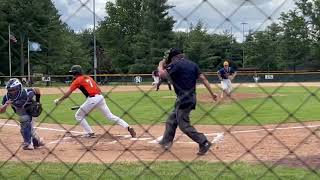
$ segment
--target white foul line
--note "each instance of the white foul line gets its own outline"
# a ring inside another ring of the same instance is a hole
[[[264,131],[268,131],[281,130],[296,129],[314,128],[320,127],[320,125],[311,125],[309,126],[298,126],[292,127],[276,128],[261,129],[249,130],[245,130],[233,131],[229,132],[232,134],[243,133],[250,133]]]
[[[148,142],[148,143],[155,144],[161,141],[163,137],[164,136],[161,136],[153,140]]]
[[[33,127],[40,130],[46,130],[60,132],[69,132],[79,134],[85,134],[84,132],[74,131],[68,131],[64,129],[47,128],[45,128],[47,127]],[[19,125],[15,124],[4,123],[0,123],[0,125],[9,126],[19,127]]]
[[[264,131],[284,130],[293,129],[299,129],[312,128],[316,128],[320,127],[320,125],[311,125],[307,126],[296,126],[292,127],[276,128],[259,129],[251,130],[245,130],[233,131],[229,132],[232,134],[245,133],[250,133]],[[212,136],[216,135],[216,136],[212,141],[212,143],[217,143],[222,141],[224,137],[224,132],[220,132],[222,133],[216,133],[204,134],[207,136]],[[150,143],[154,144],[157,143],[161,140],[163,136],[161,136],[156,139],[152,141],[147,142]],[[179,143],[188,143],[188,142],[176,142]],[[189,143],[193,143],[194,142],[190,142]]]
[[[60,144],[62,141],[73,138],[71,137],[65,137],[60,139],[47,143],[46,144],[46,145],[53,144]]]

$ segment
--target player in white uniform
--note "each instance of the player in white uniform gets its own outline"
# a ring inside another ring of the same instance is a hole
[[[231,82],[235,77],[237,73],[232,69],[234,68],[229,67],[229,65],[228,61],[226,61],[223,63],[224,67],[219,70],[218,73],[218,77],[221,82],[222,89],[221,98],[225,97],[224,96],[224,93],[228,95],[228,97],[231,93],[233,88],[232,89],[232,84]]]
[[[152,82],[152,86],[156,86],[159,82],[160,78],[159,75],[158,70],[156,70],[152,72],[152,77],[154,81]]]

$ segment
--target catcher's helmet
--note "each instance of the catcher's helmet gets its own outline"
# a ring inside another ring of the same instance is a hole
[[[7,95],[8,99],[12,100],[16,100],[20,95],[23,89],[23,87],[20,81],[16,78],[14,78],[10,79],[7,83],[6,87],[7,91]]]
[[[77,75],[82,74],[82,67],[79,65],[73,65],[70,70],[69,73],[73,75]]]

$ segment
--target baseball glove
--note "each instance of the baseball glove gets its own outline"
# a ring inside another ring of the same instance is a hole
[[[27,105],[26,109],[27,113],[33,117],[36,117],[40,116],[41,113],[43,109],[42,108],[42,104],[38,102],[34,101],[32,101],[32,103],[28,105]]]

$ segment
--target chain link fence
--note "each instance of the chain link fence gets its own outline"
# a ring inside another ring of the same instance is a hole
[[[150,74],[114,75],[116,74],[97,75],[96,79],[104,97],[96,96],[85,98],[78,89],[71,96],[66,96],[73,79],[69,76],[48,75],[47,77],[32,75],[32,86],[40,88],[43,112],[39,117],[33,118],[34,131],[32,135],[34,140],[39,136],[44,145],[29,151],[24,149],[19,130],[25,128],[23,119],[9,107],[0,117],[0,175],[1,179],[320,179],[320,152],[319,115],[318,110],[320,99],[319,72],[299,73],[291,73],[252,71],[240,71],[233,81],[231,94],[220,97],[222,89],[216,72],[205,73],[214,91],[219,97],[215,102],[199,80],[197,87],[197,105],[190,115],[191,123],[196,129],[204,134],[212,146],[204,156],[196,155],[201,146],[194,142],[185,134],[186,130],[179,125],[171,148],[161,145],[168,119],[174,113],[177,117],[176,100],[175,91],[170,91],[166,84],[161,85],[159,91],[151,84],[154,80]],[[262,30],[271,23],[276,21],[280,13],[289,9],[295,1],[285,0],[280,2],[253,0],[232,0],[221,2],[206,0],[188,2],[172,0],[168,2],[172,7],[169,12],[178,18],[174,28],[188,31],[188,27],[195,23],[195,19],[204,19],[212,32],[221,33],[225,27],[232,27],[237,41],[245,41],[244,28],[250,20],[239,17],[243,13],[248,16],[263,17],[252,20],[254,32]],[[72,7],[72,12],[67,16],[63,16],[63,21],[67,23],[78,17],[79,13],[85,10],[90,14],[94,13],[91,0],[73,0],[64,5]],[[1,75],[1,83],[4,87],[10,77]],[[272,10],[263,8],[265,4],[277,6]],[[7,89],[0,89],[0,94],[6,97]],[[17,77],[25,80],[25,87],[29,86],[27,77]],[[53,101],[66,95],[64,102]],[[172,81],[175,90],[182,87]],[[210,22],[212,13],[216,17],[214,22]],[[87,134],[91,126],[94,135]],[[181,10],[190,3],[189,10]],[[134,128],[136,135],[130,130],[128,126]],[[190,95],[190,90],[180,98]],[[84,123],[84,118],[89,122],[89,126]],[[104,19],[97,14],[98,21]],[[207,21],[202,15],[209,17]],[[0,37],[5,41],[6,37]]]

